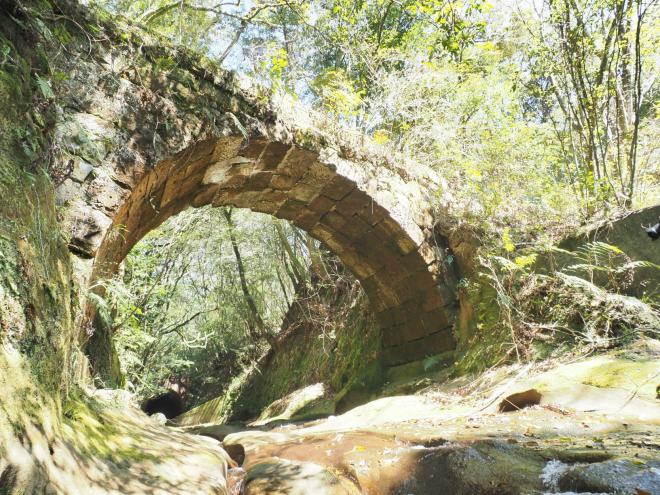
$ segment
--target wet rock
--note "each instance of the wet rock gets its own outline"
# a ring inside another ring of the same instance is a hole
[[[421,396],[398,396],[378,399],[357,407],[339,416],[332,417],[316,427],[312,427],[308,431],[327,431],[366,427],[376,427],[387,423],[400,422],[438,417],[438,404]]]
[[[316,418],[333,414],[335,410],[334,405],[334,399],[329,395],[327,386],[322,383],[317,383],[312,385],[299,389],[272,403],[262,411],[257,421],[250,424],[254,426],[264,425],[279,420],[302,420]]]
[[[581,492],[604,492],[619,495],[626,495],[655,494],[660,493],[660,462],[644,463],[638,464],[630,460],[620,459],[597,463],[570,467],[559,477],[558,486],[561,490]]]
[[[256,465],[249,469],[245,481],[245,495],[307,495],[311,494],[318,495],[341,495],[358,494],[359,492],[349,481],[343,480],[322,466],[307,462],[294,462],[282,459],[273,458]]]
[[[295,440],[297,438],[284,432],[270,432],[253,430],[251,431],[246,431],[229,434],[224,438],[223,443],[225,447],[233,445],[242,445],[245,450],[256,449],[261,447]]]
[[[244,485],[245,471],[239,467],[228,469],[227,480],[227,487],[228,495],[242,495],[244,490]]]
[[[640,417],[653,418],[660,417],[660,408],[656,401],[656,390],[657,382],[653,379],[660,371],[660,362],[651,351],[652,358],[640,359],[632,359],[618,355],[596,356],[573,363],[552,368],[546,372],[531,377],[518,384],[514,390],[513,398],[517,400],[516,396],[525,397],[531,389],[541,394],[539,401],[541,406],[558,407],[573,411],[597,411],[621,417],[630,417],[630,422]]]
[[[432,449],[420,450],[412,472],[409,476],[393,493],[404,495],[411,493],[418,495],[434,495],[440,493],[456,495],[520,495],[540,492],[543,487],[540,477],[544,462],[538,454],[503,442],[484,442],[468,446],[458,446],[446,445]]]

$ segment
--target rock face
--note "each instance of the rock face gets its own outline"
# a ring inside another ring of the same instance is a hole
[[[234,205],[289,220],[326,244],[360,280],[383,331],[383,357],[387,365],[401,364],[454,348],[451,330],[454,319],[454,274],[445,260],[446,241],[435,230],[429,196],[442,189],[442,180],[426,167],[386,156],[365,146],[363,137],[329,123],[292,100],[274,97],[189,52],[167,48],[163,42],[114,19],[105,22],[71,0],[57,4],[62,13],[49,29],[66,29],[72,35],[65,51],[52,50],[51,71],[69,75],[56,92],[61,113],[55,126],[55,148],[50,172],[59,178],[57,193],[74,254],[95,259],[88,282],[100,296],[99,281],[114,274],[126,254],[147,232],[187,207]],[[96,371],[109,383],[116,383],[110,332],[95,316],[95,308],[89,305],[85,330],[92,336],[87,349]],[[95,24],[104,35],[90,46],[86,37],[78,36],[80,23]]]
[[[133,403],[133,398],[123,391],[104,390],[68,401],[63,417],[50,397],[40,396],[41,391],[30,384],[24,370],[3,362],[0,354],[0,384],[5,392],[17,392],[18,403],[14,405],[8,397],[3,399],[0,418],[0,493],[9,495],[20,494],[107,495],[126,494],[181,495],[193,494],[226,495],[227,467],[232,461],[216,440],[172,431],[140,412]],[[3,383],[2,377],[6,372],[10,373],[12,384]]]
[[[650,238],[642,227],[656,225],[660,217],[660,204],[634,212],[619,219],[589,226],[577,234],[566,239],[560,243],[559,248],[575,252],[589,242],[602,242],[615,246],[626,254],[620,256],[618,260],[621,263],[628,261],[652,263],[656,266],[642,266],[635,268],[623,285],[622,289],[624,293],[640,298],[647,297],[656,297],[660,289],[660,279],[657,268],[660,264],[660,246]],[[565,267],[583,262],[574,255],[559,253],[554,255],[549,264],[554,269]],[[608,278],[597,273],[593,277],[596,285],[607,286]],[[593,263],[607,265],[609,260],[601,258]]]

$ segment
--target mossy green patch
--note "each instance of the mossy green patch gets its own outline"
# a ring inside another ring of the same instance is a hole
[[[383,369],[379,358],[381,345],[380,330],[377,324],[369,317],[363,301],[351,306],[342,321],[342,325],[333,336],[326,334],[318,327],[302,325],[281,339],[277,349],[269,354],[254,367],[246,370],[231,383],[222,396],[207,402],[182,415],[181,424],[194,424],[210,422],[222,422],[231,419],[249,419],[258,416],[265,407],[292,392],[312,384],[322,382],[330,386],[327,394],[353,398],[350,403],[355,403],[356,393],[364,400],[373,396],[383,382]]]
[[[92,458],[98,458],[111,461],[119,465],[148,460],[162,460],[162,457],[145,451],[143,445],[148,443],[148,439],[144,438],[131,422],[127,422],[122,414],[114,414],[108,408],[78,394],[64,404],[63,437],[79,452]]]
[[[38,383],[55,396],[64,392],[69,382],[67,362],[73,342],[73,315],[76,307],[68,250],[59,230],[52,183],[45,169],[47,165],[47,138],[39,127],[46,126],[52,117],[46,105],[37,105],[44,100],[37,90],[31,73],[48,71],[47,66],[39,66],[39,58],[27,62],[10,39],[0,36],[0,43],[3,47],[4,59],[0,65],[0,105],[3,109],[0,119],[0,264],[3,269],[0,278],[0,342],[18,349],[29,359]],[[20,33],[30,28],[29,24],[21,26]]]

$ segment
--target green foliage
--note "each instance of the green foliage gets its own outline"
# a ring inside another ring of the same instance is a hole
[[[438,192],[438,202],[487,231],[488,239],[497,240],[508,225],[514,238],[551,237],[591,216],[614,207],[630,207],[658,203],[657,143],[657,61],[653,56],[660,40],[657,13],[638,0],[600,2],[592,0],[548,2],[540,12],[479,0],[457,1],[424,0],[302,1],[225,5],[203,0],[174,3],[163,0],[109,0],[105,3],[185,45],[195,47],[277,89],[284,90],[325,110],[334,118],[374,136],[375,141],[435,168],[446,178],[448,187]],[[588,83],[579,86],[576,76]]]
[[[294,292],[293,287],[297,276],[310,277],[303,270],[307,247],[301,243],[301,234],[287,226],[282,226],[286,242],[293,243],[289,250],[282,248],[282,240],[274,228],[272,217],[243,211],[233,212],[231,227],[217,209],[207,208],[182,213],[151,233],[133,248],[126,260],[123,273],[108,284],[105,304],[112,319],[123,370],[132,386],[141,395],[151,394],[170,377],[188,378],[198,400],[220,393],[238,373],[264,352],[270,335],[277,332]],[[248,289],[263,327],[254,326],[252,310],[243,290],[238,266],[232,244],[232,236],[236,240]]]
[[[647,268],[660,271],[660,266],[648,261],[640,260],[634,261],[616,246],[602,242],[596,241],[586,243],[578,247],[575,252],[566,251],[557,247],[548,247],[543,250],[553,255],[568,255],[572,262],[565,267],[563,271],[583,277],[591,282],[598,281],[598,285],[602,286],[608,290],[619,293],[625,291],[633,282],[635,270],[642,268]]]
[[[526,360],[544,357],[549,353],[573,352],[578,353],[617,346],[644,335],[657,337],[660,320],[658,310],[636,299],[620,295],[633,278],[635,269],[642,267],[660,269],[650,262],[632,262],[618,247],[600,242],[591,242],[571,252],[556,248],[548,248],[551,253],[568,255],[577,261],[561,270],[544,274],[534,262],[539,255],[547,256],[548,249],[530,251],[513,259],[495,255],[481,258],[481,281],[467,288],[477,308],[477,327],[470,341],[463,344],[464,357],[458,367],[464,371],[473,371],[514,359]],[[593,283],[599,274],[598,286]]]
[[[349,117],[356,114],[362,103],[362,97],[363,91],[356,90],[353,82],[342,69],[327,69],[317,76],[312,85],[312,89],[315,91],[321,102],[328,112],[338,117]]]

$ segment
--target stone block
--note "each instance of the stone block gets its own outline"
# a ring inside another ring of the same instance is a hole
[[[341,232],[346,223],[346,219],[341,215],[335,211],[330,211],[321,217],[320,222],[330,227],[333,231],[337,232]]]
[[[273,215],[282,207],[283,202],[275,202],[269,199],[264,199],[262,195],[262,198],[257,201],[252,205],[251,210],[257,212]]]
[[[382,220],[389,215],[388,211],[377,203],[371,198],[369,198],[369,201],[360,209],[356,212],[359,217],[372,226],[376,225],[378,223]]]
[[[71,179],[75,181],[80,183],[84,182],[89,175],[93,172],[94,167],[88,162],[81,158],[74,157],[73,169],[71,173]]]
[[[342,252],[341,259],[344,264],[360,281],[368,278],[375,274],[377,267],[374,267],[370,261],[358,254],[354,249],[346,247]]]
[[[334,201],[327,197],[322,195],[319,195],[312,200],[308,205],[309,209],[323,214],[329,211],[335,205],[335,201]]]
[[[272,177],[271,173],[267,172],[256,172],[247,177],[245,184],[243,185],[243,189],[247,191],[262,191],[270,186],[271,181]]]
[[[406,255],[402,256],[401,260],[401,264],[410,272],[416,272],[426,270],[426,263],[417,250],[411,252]]]
[[[168,180],[162,201],[161,205],[170,203],[171,201],[175,201],[179,198],[190,198],[194,197],[196,192],[200,189],[204,175],[204,170],[198,171],[193,175],[189,175],[182,178],[177,184],[173,184],[173,189],[168,189],[170,184],[169,180]]]
[[[108,178],[97,178],[92,182],[87,190],[87,194],[93,198],[92,205],[105,209],[112,217],[129,195],[129,191],[122,188]]]
[[[220,184],[221,189],[230,190],[243,190],[248,179],[248,177],[241,175],[237,175],[232,177],[227,178],[222,184]]]
[[[266,148],[268,144],[268,141],[264,139],[259,138],[257,139],[252,139],[246,144],[244,148],[240,150],[240,155],[250,159],[258,162],[263,152]]]
[[[313,186],[319,190],[331,181],[336,175],[336,174],[331,168],[324,164],[314,161],[309,166],[307,170],[301,178],[299,182]]]
[[[349,248],[351,244],[349,240],[339,232],[333,232],[331,236],[324,241],[325,246],[327,247],[334,253],[341,258],[344,252]]]
[[[305,208],[293,221],[294,225],[308,232],[313,226],[317,224],[320,219],[321,214],[310,210]]]
[[[197,144],[194,156],[192,159],[202,158],[209,155],[208,151],[211,151],[209,162],[211,163],[229,159],[238,155],[242,145],[243,145],[243,138],[238,136],[227,136],[217,139],[211,139],[203,141]]]
[[[192,200],[191,205],[193,207],[198,208],[212,203],[213,200],[220,188],[217,184],[202,185]]]
[[[288,199],[284,203],[276,213],[275,216],[282,219],[291,220],[295,219],[305,207],[305,203],[294,199]]]
[[[426,328],[423,323],[419,315],[418,314],[415,318],[407,320],[403,327],[401,334],[401,343],[413,341],[420,339],[424,337],[433,333]],[[435,328],[435,332],[439,330],[439,328]]]
[[[382,268],[374,275],[374,279],[377,285],[378,293],[387,303],[387,307],[395,307],[401,304],[400,295],[394,287],[390,283],[387,279],[383,277],[383,270]]]
[[[307,232],[319,241],[324,242],[327,238],[331,237],[334,232],[330,227],[321,223],[317,223]]]
[[[421,320],[424,327],[427,331],[427,333],[435,333],[441,329],[453,325],[455,315],[452,309],[448,308],[437,308],[421,314]]]
[[[347,237],[355,241],[361,239],[364,235],[371,227],[363,220],[359,217],[355,215],[351,217],[346,219],[346,223],[343,228],[342,231]]]
[[[378,246],[382,246],[380,239],[370,230],[367,230],[361,237],[355,241],[355,247],[359,252],[368,257],[371,253],[374,248],[378,248]]]
[[[322,191],[322,194],[336,201],[340,201],[356,188],[355,183],[337,174],[332,180],[325,185]]]
[[[298,182],[295,186],[290,189],[289,193],[290,197],[303,202],[307,204],[311,202],[314,198],[318,196],[320,192],[316,186],[311,185],[300,182]]]
[[[400,253],[405,256],[406,255],[417,249],[418,245],[414,240],[410,238],[404,229],[392,217],[386,217],[373,228],[379,232],[391,242],[393,241]]]
[[[406,341],[403,336],[405,331],[404,325],[396,325],[390,326],[382,330],[382,344],[384,348],[389,348],[401,345]]]
[[[263,190],[263,198],[276,202],[285,202],[289,197],[288,193],[284,191],[269,189]]]
[[[372,227],[370,231],[378,238],[379,242],[387,243],[394,246],[394,238],[400,228],[395,224],[391,222],[386,222],[383,220],[377,224]]]
[[[389,328],[393,326],[398,326],[403,324],[410,318],[410,314],[405,309],[403,304],[391,308],[387,308],[380,312],[376,313],[376,317],[382,329]]]
[[[286,174],[278,173],[272,175],[270,183],[270,187],[274,189],[281,190],[289,190],[295,185],[296,181],[294,178]]]
[[[371,200],[368,195],[359,189],[355,188],[339,202],[337,204],[335,208],[346,217],[350,217],[356,214],[360,210],[366,207],[367,204],[371,203]]]
[[[383,243],[367,235],[365,235],[358,240],[353,242],[356,251],[379,266],[383,267],[383,270],[387,270],[387,267],[397,264],[400,257],[398,253],[389,245]]]
[[[228,203],[236,207],[241,208],[245,208],[252,209],[254,205],[258,203],[261,199],[263,192],[261,191],[238,191],[234,194],[230,194],[227,198]]]
[[[260,162],[264,170],[275,170],[284,160],[288,153],[292,148],[291,146],[277,142],[270,142],[263,151],[260,157]]]
[[[314,163],[317,159],[317,154],[297,147],[293,147],[287,156],[285,161],[281,163],[279,170],[287,173],[297,181],[305,175],[312,163]]]
[[[435,286],[433,288],[423,291],[419,296],[422,303],[422,308],[425,312],[444,307],[447,304],[443,298],[441,294]]]

